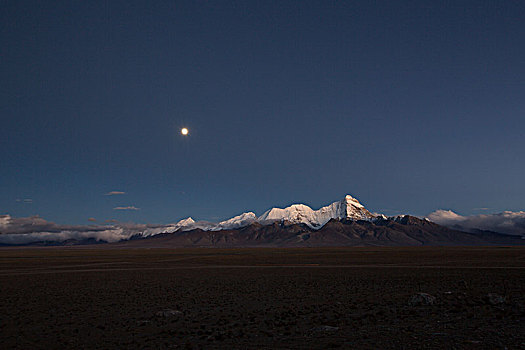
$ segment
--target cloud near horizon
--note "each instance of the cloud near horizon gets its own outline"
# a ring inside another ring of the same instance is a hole
[[[438,224],[452,228],[468,231],[477,230],[484,230],[516,235],[525,235],[525,211],[514,212],[510,211],[505,211],[501,213],[491,214],[483,214],[467,216],[460,215],[450,210],[437,210],[427,216],[428,219]]]
[[[25,198],[27,199],[16,199],[16,202],[20,202],[24,203],[31,204],[33,203],[33,199],[29,198]]]
[[[89,239],[94,239],[98,241],[115,242],[125,239],[127,239],[148,229],[155,229],[163,227],[163,225],[123,223],[117,223],[109,225],[61,225],[44,219],[38,216],[15,218],[8,215],[0,215],[0,244],[26,244],[34,242],[49,241],[56,241],[60,242],[72,239],[80,240]]]
[[[111,191],[107,193],[104,195],[109,196],[118,195],[122,195],[126,194],[126,192],[120,191]]]
[[[121,207],[116,207],[112,209],[115,210],[139,210],[141,209],[134,206],[128,206],[124,207],[120,206]]]

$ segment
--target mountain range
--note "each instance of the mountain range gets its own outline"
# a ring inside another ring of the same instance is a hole
[[[285,222],[291,224],[303,224],[314,230],[322,228],[330,219],[344,220],[372,220],[385,216],[372,214],[355,198],[347,194],[342,200],[316,210],[311,209],[309,206],[302,204],[294,204],[284,209],[278,208],[273,208],[268,210],[259,217],[252,212],[247,212],[224,221],[217,223],[202,221],[196,222],[191,217],[181,220],[175,224],[157,228],[146,230],[140,234],[145,237],[156,235],[160,233],[170,233],[188,231],[195,229],[200,229],[204,231],[216,231],[242,228],[256,222],[262,225],[271,224],[275,222]]]
[[[258,217],[251,211],[220,222],[196,221],[189,217],[174,224],[164,225],[92,226],[86,227],[60,226],[37,217],[28,219],[14,219],[7,215],[1,217],[0,227],[12,234],[0,234],[0,245],[68,245],[108,243],[109,246],[152,247],[250,247],[369,246],[465,245],[525,245],[525,236],[478,230],[465,231],[456,227],[439,225],[426,218],[421,219],[410,215],[387,216],[370,212],[355,198],[347,194],[343,199],[315,210],[304,204],[294,204],[284,208],[271,208]],[[41,227],[41,233],[31,231],[36,227]]]
[[[347,246],[407,246],[432,245],[520,245],[525,243],[521,236],[503,234],[487,231],[465,232],[444,227],[428,220],[406,215],[387,217],[381,214],[374,214],[369,211],[355,198],[347,194],[343,199],[315,211],[305,204],[295,204],[285,208],[272,208],[258,217],[251,211],[218,223],[201,221],[196,223],[191,217],[169,226],[145,230],[125,243],[120,242],[115,245],[142,245],[160,247],[235,247],[266,246],[270,247]]]

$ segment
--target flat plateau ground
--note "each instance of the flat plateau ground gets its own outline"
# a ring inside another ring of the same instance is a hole
[[[327,348],[412,349],[525,349],[525,247],[459,248],[361,248],[215,249],[112,249],[92,246],[24,249],[12,248],[0,249],[0,336],[3,349],[105,348],[148,349],[170,348],[281,349],[323,349]],[[434,305],[409,306],[408,299],[420,291],[436,296]]]

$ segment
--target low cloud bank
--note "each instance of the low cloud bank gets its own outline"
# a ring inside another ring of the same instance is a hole
[[[164,226],[160,225],[120,223],[116,223],[109,225],[61,225],[46,220],[38,216],[19,218],[15,218],[8,215],[0,215],[0,244],[26,244],[36,242],[48,241],[61,242],[69,240],[79,240],[94,239],[98,241],[115,242],[126,239],[148,230],[154,229],[161,232]]]
[[[480,230],[485,230],[508,234],[519,235],[525,235],[525,211],[514,212],[510,211],[505,211],[501,213],[493,214],[484,214],[468,216],[462,216],[450,210],[437,210],[427,216],[429,220],[441,225],[456,229],[460,229],[465,231]]]

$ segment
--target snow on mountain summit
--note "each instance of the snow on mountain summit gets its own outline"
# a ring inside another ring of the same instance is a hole
[[[376,217],[368,211],[357,199],[347,194],[344,199],[333,203],[317,210],[314,210],[307,206],[302,204],[295,204],[283,209],[279,208],[272,208],[259,217],[258,221],[264,223],[274,221],[287,221],[291,223],[302,223],[307,225],[312,228],[321,228],[331,219],[370,220]]]
[[[195,224],[195,221],[190,217],[187,218],[182,220],[181,220],[175,225],[181,227],[190,225]]]
[[[196,224],[196,222],[190,217],[181,220],[175,224],[172,224],[153,228],[149,228],[145,230],[140,235],[144,237],[153,236],[162,233],[173,233],[177,231],[184,231]]]
[[[196,229],[200,229],[206,231],[216,231],[230,229],[234,229],[247,226],[256,221],[257,217],[253,212],[247,212],[227,220],[216,223],[205,221],[196,221],[189,217],[180,221],[175,224],[173,224],[162,227],[147,230],[143,232],[142,236],[149,236],[161,233],[173,233],[177,231],[188,231]]]
[[[205,221],[196,221],[189,217],[176,223],[160,227],[148,229],[141,233],[143,237],[150,236],[162,233],[168,233],[181,232],[199,229],[206,231],[216,231],[241,228],[256,222],[263,224],[268,224],[274,222],[288,222],[294,224],[305,224],[314,229],[319,229],[325,225],[330,219],[369,220],[373,220],[376,216],[372,214],[355,198],[347,194],[343,199],[321,208],[316,211],[304,204],[294,204],[285,208],[273,208],[268,210],[258,218],[253,212],[247,212],[226,220],[216,223]]]
[[[218,223],[216,228],[215,228],[211,230],[233,229],[243,227],[249,225],[257,220],[257,216],[252,212],[247,212],[224,221]]]

